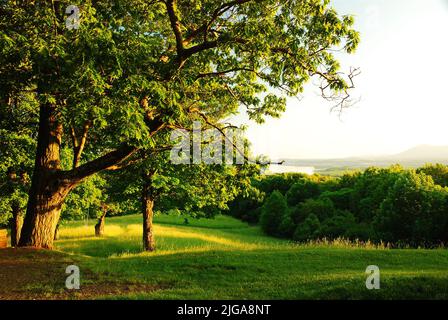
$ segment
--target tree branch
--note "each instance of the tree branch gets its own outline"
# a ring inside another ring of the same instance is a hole
[[[273,162],[261,163],[260,161],[251,159],[246,155],[244,151],[240,150],[239,146],[236,145],[234,141],[229,139],[226,134],[224,130],[226,128],[222,128],[218,125],[209,120],[207,116],[196,108],[193,108],[188,111],[191,113],[196,113],[203,119],[205,123],[218,130],[222,136],[223,136],[226,141],[230,142],[235,149],[245,160],[246,161],[250,163],[257,164],[265,165],[272,164],[283,165],[284,161],[277,162]]]
[[[179,19],[176,13],[175,4],[174,0],[167,0],[165,3],[171,26],[175,35],[177,52],[179,58],[182,59],[184,49],[183,40]]]
[[[73,162],[72,167],[73,169],[77,167],[78,167],[81,157],[83,151],[85,146],[89,129],[91,125],[91,121],[86,121],[83,127],[83,131],[80,140],[78,140],[78,138],[76,134],[76,132],[73,126],[71,128],[71,132],[73,147],[74,154],[73,155]]]
[[[253,0],[235,0],[227,3],[222,4],[220,7],[215,10],[210,21],[209,21],[207,25],[206,29],[207,31],[214,22],[215,22],[218,17],[222,15],[226,12],[232,8],[237,5],[240,5],[251,1]]]
[[[220,71],[205,73],[201,73],[196,76],[196,80],[202,78],[210,76],[210,77],[217,76],[223,76],[227,74],[233,72],[242,71],[253,72],[257,72],[252,68],[237,67],[231,69]]]
[[[62,174],[64,178],[69,180],[73,183],[79,182],[83,179],[91,175],[115,165],[126,159],[137,151],[138,149],[137,147],[126,145],[128,144],[122,144],[119,148],[104,155],[94,160],[80,166],[69,171],[63,171]]]

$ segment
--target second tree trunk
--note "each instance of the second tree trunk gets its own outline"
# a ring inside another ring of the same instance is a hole
[[[12,208],[13,218],[12,216],[11,231],[11,246],[15,248],[18,244],[20,239],[20,235],[23,222],[23,218],[21,214],[21,209],[19,205],[18,204],[14,204]]]
[[[155,251],[155,244],[153,224],[154,195],[152,184],[152,174],[147,174],[149,175],[145,175],[145,179],[143,187],[142,198],[143,227],[143,247],[145,251]]]
[[[98,237],[100,237],[104,235],[104,230],[105,222],[106,212],[103,213],[103,214],[98,220],[97,224],[95,226],[95,235]]]

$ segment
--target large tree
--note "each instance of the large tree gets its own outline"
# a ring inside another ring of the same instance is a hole
[[[251,119],[261,122],[265,116],[279,116],[285,109],[286,95],[298,95],[312,77],[320,78],[323,97],[338,100],[337,105],[342,109],[349,100],[347,92],[352,86],[352,73],[345,77],[339,72],[339,65],[333,54],[336,48],[351,53],[358,44],[358,33],[352,29],[353,19],[348,16],[339,16],[326,0],[171,0],[149,1],[134,0],[62,1],[18,1],[0,1],[0,103],[21,92],[32,92],[39,103],[39,126],[34,170],[20,245],[51,248],[62,204],[70,191],[90,175],[121,163],[141,149],[156,147],[154,137],[161,131],[184,125],[186,118],[197,118],[209,123],[214,123],[244,106]],[[79,28],[66,28],[67,6],[77,4],[81,15]],[[70,143],[73,149],[73,165],[71,169],[61,168],[61,147]]]

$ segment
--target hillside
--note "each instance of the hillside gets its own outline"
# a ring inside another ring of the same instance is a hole
[[[190,219],[188,225],[183,225],[183,217],[161,216],[156,218],[156,232],[158,251],[154,253],[141,253],[141,216],[135,215],[107,219],[106,236],[102,238],[94,238],[93,223],[74,222],[61,227],[61,240],[56,242],[58,251],[53,252],[22,249],[18,250],[10,249],[0,250],[0,295],[2,299],[19,298],[31,299],[54,298],[71,299],[124,298],[165,299],[381,299],[448,298],[448,252],[444,250],[394,250],[350,245],[342,243],[299,246],[285,241],[264,236],[258,227],[253,227],[229,217],[219,216],[213,220],[200,220]],[[75,292],[64,290],[65,268],[69,264],[77,264],[81,270],[81,290]],[[365,286],[365,268],[372,264],[379,265],[381,272],[381,290],[367,290]],[[26,272],[31,266],[33,273]],[[22,276],[11,276],[11,272]]]
[[[417,146],[402,152],[385,158],[395,159],[410,160],[414,160],[421,159],[430,162],[440,161],[440,160],[444,161],[448,161],[448,146],[442,146],[422,145]]]

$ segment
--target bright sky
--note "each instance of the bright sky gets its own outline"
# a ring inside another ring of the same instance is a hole
[[[377,155],[397,153],[420,144],[448,145],[448,0],[333,0],[333,5],[340,14],[353,14],[356,19],[356,29],[361,32],[361,43],[355,55],[345,55],[341,61],[347,71],[350,66],[361,67],[362,73],[356,80],[357,90],[353,93],[362,99],[355,107],[344,112],[341,120],[338,115],[330,113],[330,105],[318,96],[318,88],[311,87],[306,91],[302,100],[292,99],[288,101],[287,112],[279,119],[270,119],[263,125],[249,123],[248,136],[251,141],[254,153],[269,155],[271,159],[284,158],[333,158],[364,155]]]

